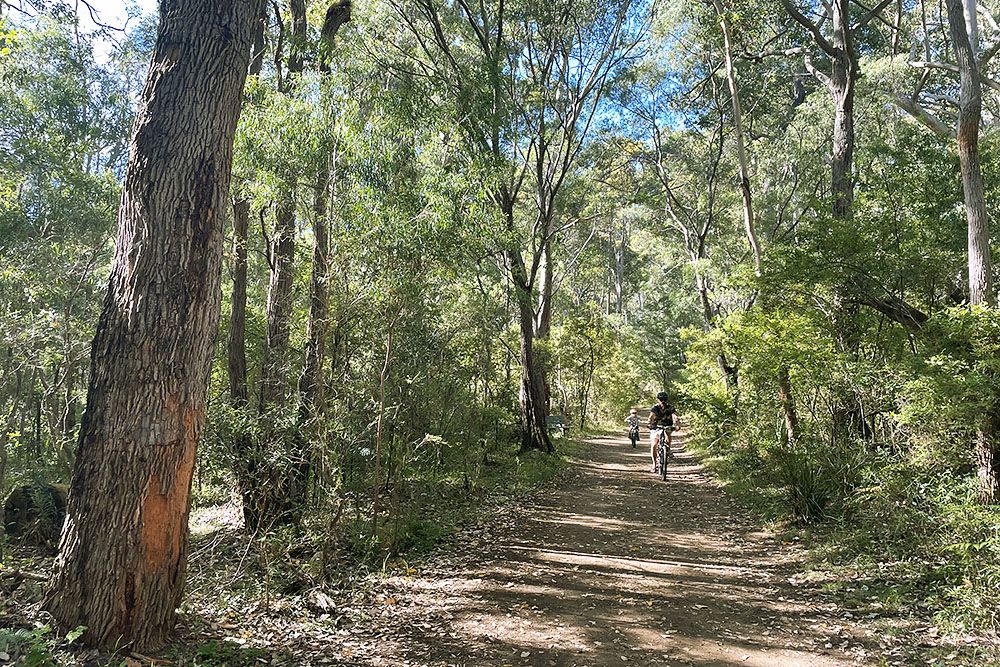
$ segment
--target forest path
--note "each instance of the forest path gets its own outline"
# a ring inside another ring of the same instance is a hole
[[[802,550],[755,531],[747,517],[713,483],[696,460],[681,449],[673,460],[666,484],[650,473],[647,449],[632,449],[625,438],[597,437],[584,443],[578,460],[558,486],[487,534],[473,532],[459,537],[453,555],[413,577],[396,577],[388,581],[395,627],[375,644],[362,640],[351,664],[588,666],[625,665],[783,665],[836,666],[866,663],[864,629],[840,618],[836,608],[815,598],[815,591],[793,584],[801,566]]]

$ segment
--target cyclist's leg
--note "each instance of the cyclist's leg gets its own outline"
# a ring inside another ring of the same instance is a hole
[[[667,428],[669,429],[665,429],[666,447],[666,452],[668,458],[672,456],[672,428]]]
[[[653,468],[652,469],[655,473],[658,455],[658,437],[659,431],[655,429],[650,429],[650,450]]]

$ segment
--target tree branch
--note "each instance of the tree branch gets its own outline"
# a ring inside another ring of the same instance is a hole
[[[873,8],[869,10],[857,0],[853,0],[854,3],[863,9],[867,9],[867,14],[855,25],[854,30],[864,29],[872,20],[879,16],[882,11],[894,0],[883,0]]]
[[[925,109],[917,102],[912,98],[901,96],[895,96],[892,101],[900,108],[907,113],[914,119],[932,131],[933,133],[942,138],[952,140],[956,138],[956,134],[954,129],[949,127],[939,119]]]
[[[810,32],[817,46],[830,56],[836,55],[836,50],[830,42],[826,39],[818,25],[807,17],[797,8],[792,0],[781,0],[781,4],[785,9],[789,16]]]

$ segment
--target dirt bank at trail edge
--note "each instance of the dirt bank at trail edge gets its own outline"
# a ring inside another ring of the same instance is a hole
[[[673,460],[666,484],[651,474],[645,449],[632,449],[626,439],[601,437],[586,442],[578,460],[558,486],[530,507],[519,509],[495,532],[459,537],[453,556],[410,577],[394,577],[388,582],[393,630],[374,638],[357,636],[340,646],[339,660],[356,665],[528,665],[535,666],[678,665],[841,666],[874,662],[863,646],[870,639],[863,627],[841,620],[835,607],[811,597],[809,589],[793,585],[801,563],[802,551],[754,530],[749,520],[711,481],[696,460],[681,449]]]

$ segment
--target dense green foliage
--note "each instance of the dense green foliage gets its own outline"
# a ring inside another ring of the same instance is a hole
[[[199,454],[196,504],[238,501],[250,462],[277,480],[308,470],[295,528],[264,522],[275,550],[309,547],[308,566],[326,576],[335,557],[376,560],[429,545],[490,493],[522,489],[551,476],[560,465],[539,452],[518,453],[522,366],[514,251],[553,276],[551,331],[539,327],[535,346],[553,413],[581,428],[619,424],[630,406],[648,404],[661,386],[676,392],[695,444],[738,492],[774,521],[818,527],[828,557],[903,608],[918,602],[955,627],[995,628],[1000,602],[1000,513],[980,502],[973,443],[1000,407],[1000,317],[995,308],[968,305],[966,223],[956,147],[905,112],[898,103],[921,75],[908,62],[912,42],[945,59],[948,40],[939,28],[922,37],[931,3],[903,2],[900,16],[868,23],[854,35],[861,75],[856,92],[852,211],[847,218],[831,215],[830,147],[835,109],[830,95],[802,61],[811,36],[775,2],[720,2],[731,25],[762,268],[757,276],[744,231],[737,134],[716,5],[682,0],[661,3],[505,2],[514,29],[482,45],[491,26],[468,18],[464,3],[384,1],[359,4],[333,40],[321,33],[327,5],[309,1],[305,36],[294,36],[289,8],[267,15],[262,69],[250,77],[236,145],[233,197],[249,206],[245,347],[249,401],[234,401],[228,343],[234,312],[235,249],[229,253],[207,428]],[[0,18],[0,373],[0,491],[33,479],[67,480],[87,382],[87,357],[110,261],[110,240],[141,61],[145,63],[151,22],[143,22],[104,57],[99,35],[79,35],[74,15],[52,11],[33,18]],[[293,276],[279,401],[261,399],[281,208],[294,211]],[[310,336],[316,238],[330,263],[320,282],[330,290],[319,398],[301,389]],[[994,222],[1000,202],[996,89],[987,88],[981,143],[987,209]],[[624,45],[590,97],[581,96],[571,121],[564,105],[616,29]],[[957,81],[945,67],[930,72],[919,97],[951,127]],[[535,59],[558,71],[560,59],[589,67],[545,79]],[[995,23],[981,21],[983,45],[999,39]],[[796,438],[786,428],[790,406],[798,419]],[[919,322],[899,318],[902,305],[921,315]],[[289,70],[295,56],[305,60],[302,73]]]

